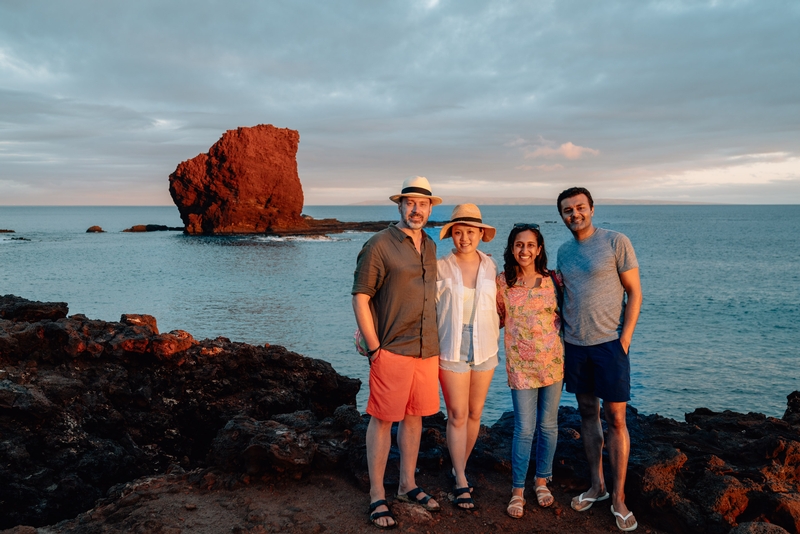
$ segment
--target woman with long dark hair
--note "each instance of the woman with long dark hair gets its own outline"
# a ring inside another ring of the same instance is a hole
[[[497,307],[501,323],[505,329],[504,338],[508,379],[513,401],[515,424],[512,445],[512,497],[506,512],[513,518],[521,518],[524,513],[524,492],[534,433],[537,433],[536,456],[535,493],[539,507],[549,507],[555,502],[547,484],[552,478],[552,467],[558,432],[557,418],[563,379],[563,348],[558,302],[559,281],[553,272],[548,270],[544,239],[537,224],[518,223],[512,228],[504,254],[504,271],[497,276]]]

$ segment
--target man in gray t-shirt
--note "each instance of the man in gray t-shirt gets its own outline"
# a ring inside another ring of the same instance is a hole
[[[583,441],[590,467],[592,487],[572,500],[571,507],[578,511],[586,511],[596,502],[612,498],[611,509],[619,530],[632,531],[639,525],[626,505],[624,489],[630,445],[626,422],[627,403],[630,399],[630,370],[629,349],[641,306],[642,296],[638,265],[630,240],[621,233],[594,227],[592,221],[594,213],[592,196],[587,189],[574,187],[566,190],[559,195],[557,202],[560,215],[574,237],[559,248],[557,266],[564,283],[563,307],[565,358],[565,383],[568,392],[575,393],[581,415]],[[600,417],[601,398],[608,427],[608,447],[613,486],[610,496],[605,485],[602,463],[603,435]]]

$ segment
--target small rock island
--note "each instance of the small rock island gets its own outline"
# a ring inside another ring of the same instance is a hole
[[[333,219],[316,219],[302,215],[304,196],[297,168],[296,156],[300,138],[299,131],[262,124],[228,131],[205,153],[179,164],[169,178],[169,189],[185,227],[185,233],[192,235],[270,234],[275,235],[316,235],[349,231],[379,231],[393,221],[343,222]],[[443,223],[429,222],[430,227]]]

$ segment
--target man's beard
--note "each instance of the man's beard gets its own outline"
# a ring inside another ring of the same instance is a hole
[[[403,219],[404,224],[409,228],[415,230],[419,230],[423,228],[427,221],[423,216],[420,220],[416,221],[411,220],[410,217]]]

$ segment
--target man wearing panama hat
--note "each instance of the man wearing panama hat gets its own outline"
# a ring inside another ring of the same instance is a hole
[[[422,417],[439,412],[438,377],[439,350],[436,313],[436,245],[424,230],[433,206],[441,203],[442,199],[433,195],[428,179],[417,176],[406,179],[400,192],[389,199],[398,204],[400,221],[377,233],[366,242],[359,253],[352,291],[356,321],[367,346],[370,364],[369,393],[367,412],[371,417],[366,436],[367,456],[370,481],[370,521],[380,529],[396,528],[397,523],[389,510],[385,497],[384,476],[391,444],[392,422],[399,422],[397,439],[400,452],[400,475],[397,499],[419,505],[432,512],[440,510],[439,504],[416,485],[415,473],[422,428]]]

